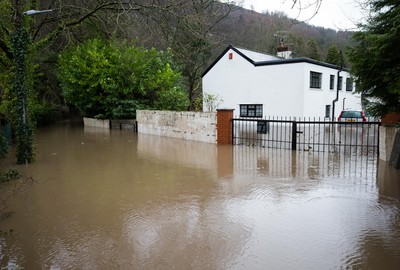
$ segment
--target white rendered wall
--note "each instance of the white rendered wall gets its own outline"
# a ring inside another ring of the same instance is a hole
[[[304,64],[304,75],[305,79],[304,92],[304,117],[325,117],[325,106],[330,105],[332,110],[332,103],[336,96],[337,81],[338,77],[337,70],[326,67],[305,63]],[[353,82],[353,91],[346,91],[346,79],[351,77],[347,71],[341,71],[339,75],[342,77],[342,90],[339,90],[339,96],[338,100],[335,104],[335,120],[343,109],[343,98],[345,98],[345,109],[361,110],[361,99],[360,95],[354,93],[355,87]],[[312,71],[322,73],[322,82],[321,89],[310,88],[310,72]],[[330,75],[335,75],[334,89],[330,89]],[[332,111],[330,113],[332,116]]]
[[[302,115],[304,108],[303,109],[304,97],[302,91],[299,91],[299,86],[304,85],[304,78],[302,75],[302,66],[298,64],[287,64],[283,65],[278,65],[262,66],[253,68],[253,73],[251,77],[254,83],[253,91],[251,96],[255,103],[260,103],[264,104],[263,109],[264,115],[278,117],[296,117]],[[239,102],[242,104],[247,102]]]
[[[263,104],[263,109],[264,115],[279,116],[296,116],[302,114],[303,95],[301,91],[296,91],[295,85],[304,85],[304,78],[300,69],[301,67],[295,64],[279,65],[255,67],[249,62],[230,49],[203,78],[203,93],[218,95],[223,101],[218,108],[231,108],[235,109],[234,115],[239,116],[239,104]],[[233,53],[233,59],[229,59],[229,53]],[[287,74],[291,74],[289,78]]]
[[[337,70],[331,68],[303,62],[298,63],[260,66],[256,67],[248,61],[232,50],[229,50],[208,72],[203,78],[203,93],[218,95],[223,101],[218,108],[231,108],[235,109],[235,117],[240,115],[239,104],[263,104],[263,114],[267,116],[290,117],[308,117],[325,118],[325,106],[330,104],[332,109],[332,102],[336,97]],[[343,76],[342,89],[339,93],[339,99],[335,106],[335,117],[336,119],[343,107],[343,98],[345,98],[345,109],[349,108],[359,110],[361,109],[361,99],[359,95],[354,95],[353,92],[346,91],[346,79],[350,75],[346,72],[342,71],[339,76]],[[310,71],[313,71],[322,73],[322,85],[321,89],[316,89],[310,88]],[[334,89],[330,91],[330,75],[335,75],[335,80]],[[233,59],[229,59],[229,53],[233,53]]]

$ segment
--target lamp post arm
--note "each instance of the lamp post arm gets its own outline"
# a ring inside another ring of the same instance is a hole
[[[44,13],[48,13],[54,11],[52,10],[29,10],[22,13],[25,15],[31,16],[34,15]]]

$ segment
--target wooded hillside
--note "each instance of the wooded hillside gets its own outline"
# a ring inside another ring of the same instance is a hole
[[[347,31],[338,31],[321,27],[314,26],[288,18],[284,13],[278,12],[269,12],[261,14],[253,11],[242,8],[238,8],[229,14],[229,16],[221,23],[217,29],[217,34],[225,38],[220,46],[224,47],[229,44],[248,49],[270,54],[275,54],[280,38],[283,38],[286,43],[296,56],[309,56],[307,50],[307,45],[311,40],[315,40],[319,50],[320,60],[325,61],[330,46],[336,45],[339,50],[345,51],[347,46],[351,44],[351,39],[353,32]]]

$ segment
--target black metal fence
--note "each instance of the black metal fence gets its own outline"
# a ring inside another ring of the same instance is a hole
[[[301,118],[266,118],[260,119],[238,118],[234,118],[232,128],[233,140],[233,144],[237,144],[270,148],[277,148],[308,151],[327,152],[351,151],[356,149],[366,153],[371,153],[379,155],[379,132],[380,122],[369,119],[365,122],[334,122],[322,119]]]

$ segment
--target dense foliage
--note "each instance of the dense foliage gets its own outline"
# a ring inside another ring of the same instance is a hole
[[[0,159],[6,157],[6,156],[8,153],[8,143],[1,129],[0,131]]]
[[[355,34],[354,38],[357,44],[349,50],[349,58],[352,63],[352,72],[356,77],[356,81],[358,84],[358,89],[365,97],[369,98],[370,102],[369,111],[375,115],[383,115],[389,111],[400,112],[400,56],[398,47],[400,43],[400,2],[397,0],[371,0],[371,4],[373,15],[367,23],[362,26],[362,31]]]
[[[343,54],[339,51],[336,45],[331,45],[328,50],[327,56],[325,62],[333,64],[339,66],[343,66],[344,64]]]
[[[188,98],[180,84],[181,75],[173,70],[172,56],[170,51],[159,52],[154,49],[148,50],[123,43],[111,42],[107,43],[98,39],[91,39],[82,44],[67,50],[60,55],[59,64],[59,76],[63,93],[66,101],[77,107],[83,116],[103,119],[134,118],[137,109],[186,110],[189,104]]]
[[[306,56],[310,58],[315,60],[320,61],[321,57],[319,51],[318,46],[315,40],[311,39],[307,44],[307,47]]]

